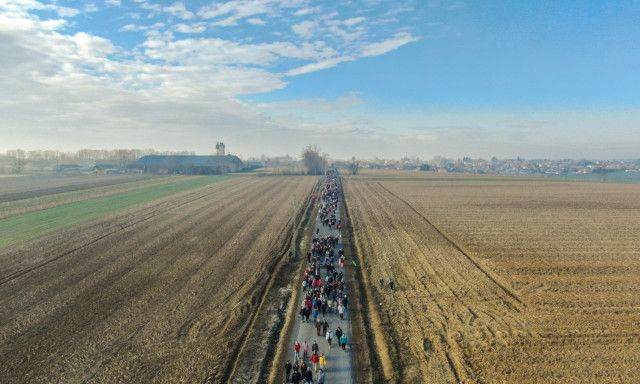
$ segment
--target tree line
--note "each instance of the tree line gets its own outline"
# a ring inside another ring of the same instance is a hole
[[[54,169],[59,165],[64,164],[74,164],[94,166],[100,164],[107,164],[117,167],[124,167],[139,158],[146,155],[195,155],[194,151],[158,151],[154,149],[114,149],[110,150],[90,149],[83,149],[73,152],[67,152],[56,150],[40,150],[26,151],[21,149],[7,150],[4,154],[0,154],[0,173],[23,173],[27,171],[38,172]]]
[[[98,149],[83,149],[73,152],[67,152],[56,150],[40,150],[26,151],[22,149],[12,149],[0,155],[0,173],[12,173],[41,172],[59,169],[59,165],[77,165],[94,166],[102,164],[123,168],[134,161],[146,155],[195,155],[194,151],[159,151],[152,149],[114,149],[110,150]],[[307,169],[307,174],[314,175],[323,175],[328,163],[328,154],[324,153],[318,145],[309,145],[301,151],[301,161]],[[358,167],[354,157],[350,169],[353,174],[357,173]]]

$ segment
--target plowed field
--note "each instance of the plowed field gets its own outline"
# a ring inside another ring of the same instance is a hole
[[[344,178],[345,196],[366,281],[373,293],[371,307],[372,324],[383,337],[380,344],[383,361],[387,355],[392,368],[385,373],[399,382],[541,383],[635,382],[640,360],[640,185],[629,184],[461,177],[447,176],[445,180],[434,174],[417,172],[397,174],[366,172],[357,177]],[[392,277],[396,283],[395,289],[379,288],[378,279]]]
[[[111,383],[122,382],[217,382],[227,374],[238,352],[267,282],[264,271],[272,270],[285,253],[291,233],[291,201],[294,193],[298,198],[308,196],[319,179],[311,177],[238,177],[137,205],[60,229],[37,238],[0,249],[0,375],[3,383],[42,382],[72,383],[79,382]]]

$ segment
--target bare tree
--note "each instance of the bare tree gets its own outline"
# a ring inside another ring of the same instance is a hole
[[[304,164],[308,170],[308,174],[315,175],[319,175],[323,174],[326,163],[326,157],[321,154],[321,148],[317,145],[309,145],[303,150],[302,155],[302,160]]]
[[[356,159],[354,155],[352,158],[352,162],[349,165],[349,169],[352,175],[356,175],[358,172],[359,168],[359,164]]]
[[[26,151],[21,149],[15,150],[10,150],[6,152],[8,156],[12,158],[13,172],[18,174],[23,173],[26,163]]]

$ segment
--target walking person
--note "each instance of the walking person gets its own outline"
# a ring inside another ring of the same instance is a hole
[[[334,333],[335,338],[339,340],[341,336],[342,336],[344,332],[342,331],[341,327],[337,327]]]
[[[316,340],[314,340],[314,344],[313,342],[311,349],[313,354],[314,353],[318,353],[319,351],[319,347]]]
[[[325,384],[325,374],[323,369],[321,368],[316,378],[317,380],[317,384]]]
[[[284,366],[285,370],[285,379],[286,383],[289,383],[290,379],[290,375],[292,367],[292,366],[289,360],[288,359]]]
[[[339,304],[338,307],[338,312],[341,320],[343,320],[344,308],[345,307],[341,304]]]
[[[346,351],[346,347],[348,340],[345,334],[343,334],[339,339],[341,347],[342,347],[343,351]]]
[[[379,281],[381,289],[382,288],[384,288],[384,280],[382,277]]]
[[[311,370],[311,368],[307,368],[307,370],[305,376],[305,383],[309,384],[313,384],[313,373]]]
[[[326,336],[327,328],[328,330],[329,326],[327,319],[326,321],[325,319],[322,325],[323,334],[321,335]]]
[[[297,340],[295,344],[294,343],[295,359],[296,361],[300,359],[300,351],[301,347],[299,342]]]
[[[326,339],[328,343],[329,348],[331,348],[331,343],[333,336],[333,334],[331,330],[329,328],[328,332],[327,330]]]
[[[295,370],[291,378],[291,383],[295,384],[299,384],[302,378],[300,372],[296,371]]]
[[[321,336],[322,322],[319,320],[317,320],[315,324],[315,327],[317,332],[317,336]]]
[[[308,353],[309,347],[306,340],[305,340],[301,347],[303,354],[303,360],[307,360]]]
[[[314,352],[311,357],[311,360],[313,364],[313,368],[316,373],[318,371],[319,355],[315,352]]]
[[[325,368],[326,364],[326,358],[323,352],[319,357],[320,372],[323,372]]]
[[[394,283],[392,279],[393,278],[389,278],[389,280],[388,284],[391,290],[393,290]]]

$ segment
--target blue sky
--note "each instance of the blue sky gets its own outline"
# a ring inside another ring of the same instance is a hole
[[[244,156],[299,154],[307,144],[319,144],[332,158],[396,158],[412,155],[427,159],[437,156],[615,159],[640,157],[640,22],[640,1],[544,1],[368,0],[335,2],[306,0],[162,1],[144,0],[50,1],[42,0],[0,0],[0,151],[50,149],[72,151],[83,148],[154,148],[160,150],[191,150],[201,154],[213,153],[216,141],[224,141],[231,152]]]

